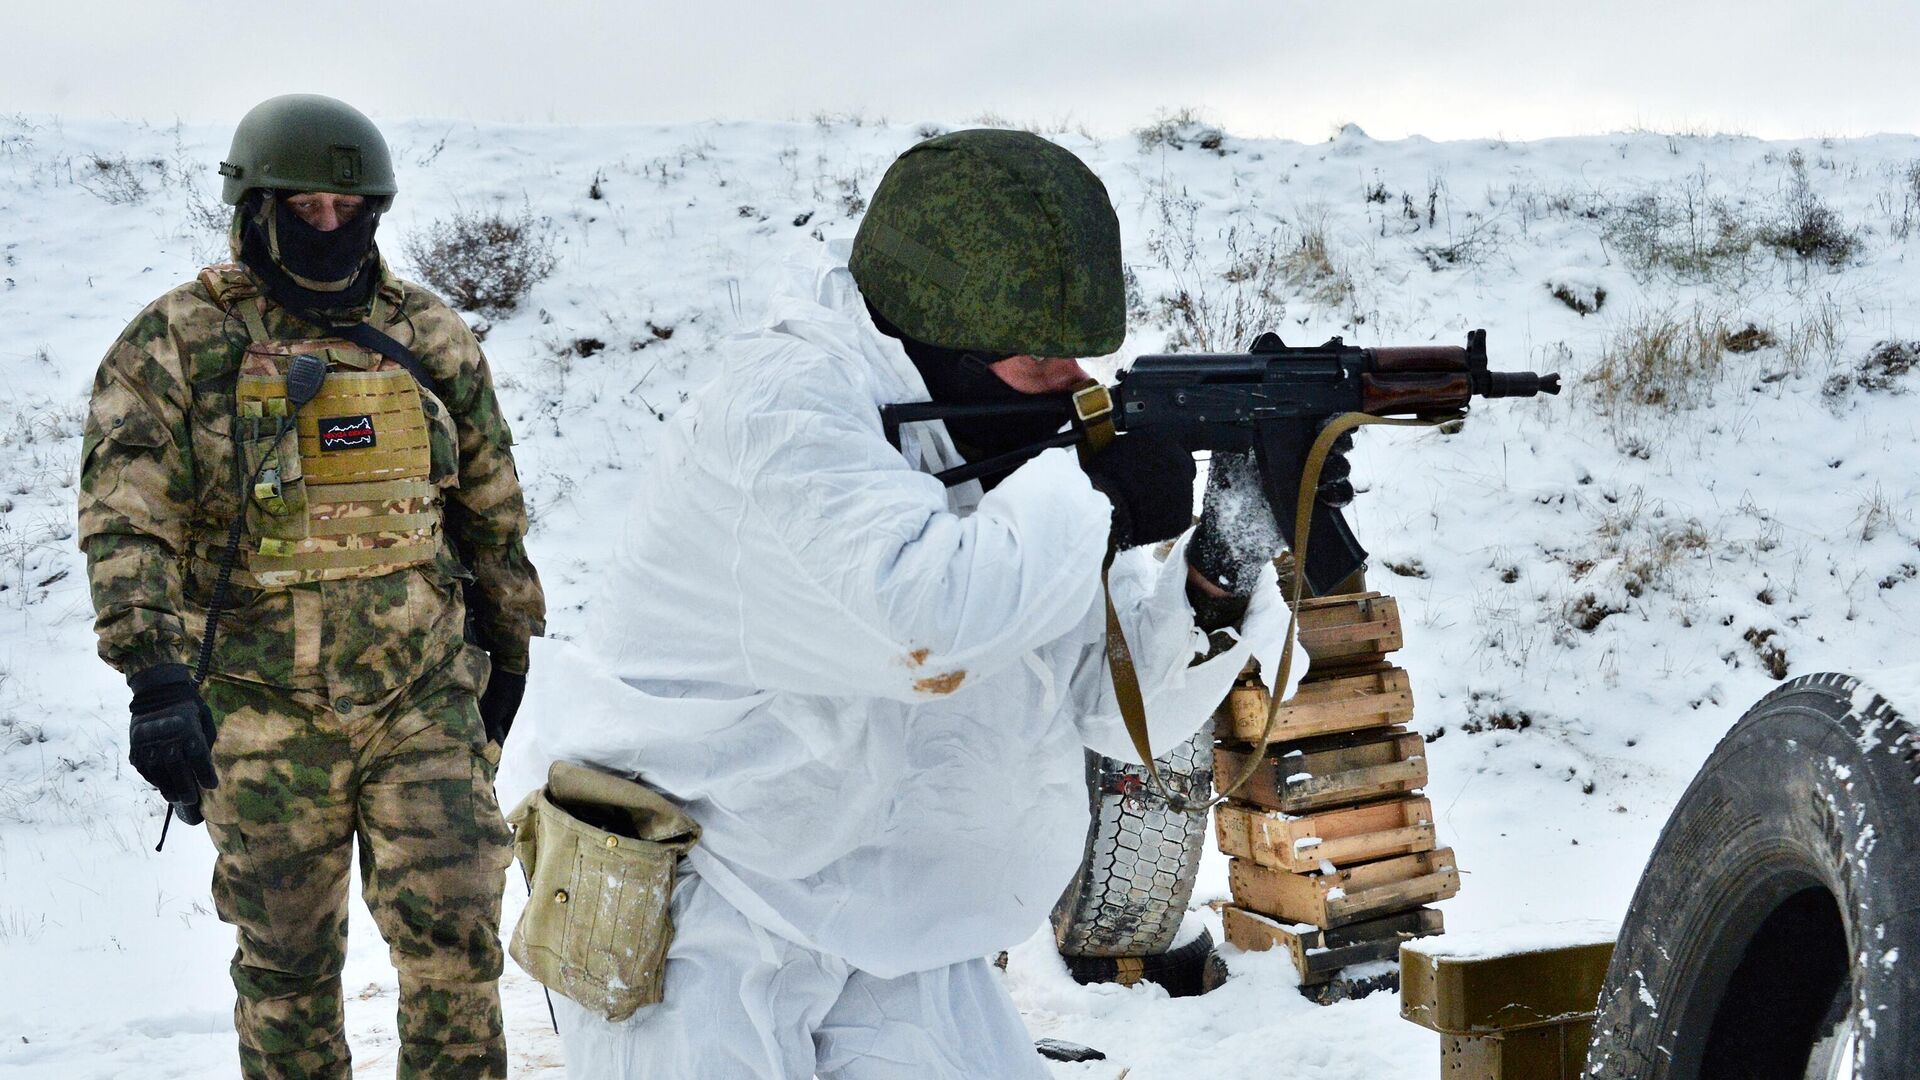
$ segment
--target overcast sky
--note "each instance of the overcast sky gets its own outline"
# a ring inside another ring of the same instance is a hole
[[[1376,137],[1536,137],[1645,127],[1785,136],[1920,131],[1920,3],[1915,0],[1583,0],[1574,4],[1537,0],[1208,0],[934,3],[894,0],[785,4],[762,0],[651,2],[462,0],[211,3],[111,0],[8,4],[0,31],[0,111],[227,122],[272,93],[310,90],[346,98],[378,118],[414,117],[572,123],[811,118],[815,113],[858,111],[873,119],[961,121],[992,113],[1018,123],[1083,124],[1098,132],[1126,132],[1166,107],[1195,106],[1236,134],[1322,139],[1341,122],[1356,122]]]

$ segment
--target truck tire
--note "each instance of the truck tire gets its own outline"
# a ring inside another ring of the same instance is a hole
[[[1849,675],[1817,674],[1795,679],[1764,697],[1728,732],[1682,798],[1662,832],[1628,912],[1602,991],[1585,1076],[1600,1080],[1830,1080],[1900,1080],[1920,1071],[1920,737],[1887,701]]]
[[[1187,909],[1206,839],[1207,817],[1173,809],[1154,791],[1143,767],[1087,752],[1087,775],[1092,815],[1082,865],[1053,910],[1053,925],[1060,952],[1067,957],[1144,957],[1165,953],[1171,946]],[[1163,777],[1174,792],[1202,800],[1211,793],[1213,768],[1211,724],[1155,761]]]
[[[1152,982],[1162,987],[1170,997],[1198,996],[1209,992],[1225,981],[1228,974],[1225,963],[1217,954],[1211,932],[1204,929],[1192,940],[1161,953],[1138,957],[1086,957],[1062,956],[1070,974],[1080,985],[1108,982],[1131,986],[1141,982]]]

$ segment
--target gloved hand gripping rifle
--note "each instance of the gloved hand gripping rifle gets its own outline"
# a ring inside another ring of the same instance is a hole
[[[1472,330],[1465,346],[1360,347],[1346,345],[1338,336],[1319,346],[1288,347],[1273,333],[1262,334],[1244,354],[1147,355],[1137,358],[1110,389],[1090,383],[1068,394],[1042,395],[1011,405],[943,406],[932,402],[885,406],[881,414],[888,437],[895,442],[903,422],[1052,410],[1070,429],[1028,448],[945,471],[938,478],[951,485],[1006,468],[1049,447],[1083,443],[1097,450],[1108,438],[1150,430],[1165,433],[1190,451],[1216,454],[1211,472],[1233,465],[1232,456],[1252,455],[1266,503],[1288,538],[1299,570],[1290,606],[1295,609],[1307,586],[1322,595],[1363,565],[1366,555],[1338,510],[1314,498],[1322,467],[1339,436],[1363,424],[1435,425],[1462,418],[1473,398],[1527,397],[1560,393],[1559,375],[1489,371],[1485,330]],[[1145,736],[1144,713],[1128,650],[1109,601],[1109,659],[1123,715],[1149,773],[1171,805],[1183,806],[1159,781]],[[1291,619],[1276,689],[1286,682],[1296,628]],[[1183,807],[1200,813],[1245,783],[1245,774],[1206,804]],[[1277,692],[1260,751],[1271,732],[1281,698]],[[1249,774],[1262,755],[1249,757]]]

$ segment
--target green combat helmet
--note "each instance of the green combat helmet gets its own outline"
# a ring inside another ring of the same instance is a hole
[[[227,159],[221,162],[218,173],[224,178],[222,196],[225,203],[238,206],[249,190],[263,188],[366,196],[373,212],[387,211],[397,190],[390,154],[386,142],[370,118],[346,103],[322,95],[294,94],[270,98],[251,109],[238,124]]]
[[[976,129],[951,133],[916,144],[895,160],[879,183],[854,242],[849,267],[867,302],[910,337],[932,345],[987,354],[1080,357],[1105,355],[1119,349],[1125,334],[1124,282],[1117,219],[1103,183],[1070,151],[1023,131]]]

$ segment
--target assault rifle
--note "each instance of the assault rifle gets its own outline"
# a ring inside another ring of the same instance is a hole
[[[1461,415],[1474,398],[1528,397],[1560,392],[1559,375],[1489,371],[1485,330],[1472,330],[1465,346],[1356,347],[1336,337],[1317,347],[1287,347],[1274,333],[1261,334],[1246,353],[1139,356],[1110,389],[1094,383],[1067,394],[1038,395],[1030,402],[985,405],[895,404],[881,409],[887,436],[897,444],[900,424],[939,419],[1054,413],[1073,428],[1026,448],[945,471],[938,477],[949,486],[1009,469],[1046,448],[1101,438],[1105,424],[1123,434],[1153,430],[1172,438],[1191,452],[1254,456],[1261,488],[1277,522],[1284,527],[1296,521],[1303,473],[1321,463],[1308,461],[1310,449],[1324,426],[1352,413],[1369,418],[1409,417],[1432,423]],[[1304,573],[1307,586],[1323,595],[1363,565],[1366,556],[1338,509],[1316,502],[1312,509]]]

